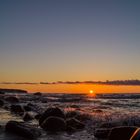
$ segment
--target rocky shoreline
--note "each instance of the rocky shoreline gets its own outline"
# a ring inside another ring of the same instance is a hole
[[[31,94],[25,97],[17,97],[16,95],[8,96],[1,95],[0,102],[0,108],[6,110],[11,114],[21,119],[20,120],[20,121],[10,119],[12,120],[7,121],[5,125],[1,125],[0,129],[1,133],[6,134],[13,134],[11,135],[17,136],[24,139],[42,139],[43,140],[47,139],[48,135],[51,134],[51,136],[55,138],[55,134],[59,134],[60,133],[68,136],[63,139],[70,140],[72,135],[73,136],[80,133],[79,138],[80,140],[85,131],[90,135],[83,137],[84,140],[88,138],[94,140],[103,140],[101,139],[108,140],[139,140],[140,138],[140,131],[139,129],[140,125],[140,121],[132,123],[131,124],[126,121],[125,123],[119,122],[109,121],[111,122],[101,122],[97,124],[99,125],[92,124],[94,123],[91,116],[86,115],[79,112],[75,110],[65,111],[63,106],[60,104],[53,103],[49,104],[49,98],[47,101],[45,96],[40,93],[34,93],[36,94]],[[42,108],[41,103],[45,104],[47,106],[44,108]],[[103,113],[98,108],[97,113]],[[73,104],[73,107],[78,108],[75,104],[75,107]],[[74,138],[75,140],[78,138]]]

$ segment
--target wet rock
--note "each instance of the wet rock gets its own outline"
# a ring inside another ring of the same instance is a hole
[[[10,107],[12,113],[18,114],[19,115],[23,115],[24,114],[24,110],[21,105],[11,105],[11,109]]]
[[[97,138],[104,139],[108,138],[108,136],[110,132],[111,129],[98,129],[96,130],[95,131],[94,136]]]
[[[6,124],[5,129],[5,131],[8,132],[12,133],[16,135],[30,139],[34,139],[41,135],[40,131],[35,128],[34,128],[30,126],[28,126],[22,123],[23,122],[10,121]]]
[[[11,96],[10,97],[6,97],[5,100],[6,101],[10,103],[19,103],[19,99],[17,97]]]
[[[37,92],[32,95],[38,96],[41,96],[43,94],[41,92]]]
[[[28,111],[32,111],[32,107],[27,105],[26,105],[22,107],[25,109],[23,110]]]
[[[78,115],[79,115],[77,111],[70,111],[66,113],[66,118],[72,118]]]
[[[72,118],[67,120],[66,121],[67,127],[70,128],[79,129],[83,129],[85,126],[85,124],[74,118]]]
[[[25,121],[29,121],[34,119],[33,116],[32,117],[29,113],[25,113],[23,117],[24,122]]]
[[[98,113],[102,113],[104,112],[100,109],[95,109],[97,110],[93,110],[93,112]]]
[[[45,120],[49,117],[52,116],[59,117],[63,119],[65,119],[65,115],[63,111],[59,108],[55,107],[50,107],[52,108],[48,108],[42,115],[39,120],[39,122],[40,126],[43,122]]]
[[[133,134],[137,129],[137,127],[116,127],[112,129],[109,135],[109,140],[130,140],[130,139]]]
[[[133,134],[130,140],[140,140],[140,128],[138,128]]]
[[[122,126],[121,122],[106,122],[108,123],[103,123],[98,127],[103,128],[111,128],[115,127]]]
[[[2,107],[4,105],[4,101],[2,100],[0,100],[0,107]]]
[[[1,91],[0,90],[0,94],[5,94],[5,92]]]
[[[41,116],[41,114],[37,114],[37,116],[36,114],[34,118],[37,120],[39,120]]]
[[[54,131],[55,132],[60,131],[64,131],[66,128],[66,124],[64,119],[59,117],[48,117],[46,120],[45,119],[41,125],[42,128],[46,131]]]

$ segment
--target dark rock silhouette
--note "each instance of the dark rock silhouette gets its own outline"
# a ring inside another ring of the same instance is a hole
[[[133,134],[137,129],[137,127],[131,127],[127,126],[129,127],[116,127],[112,129],[109,135],[109,140],[130,140],[130,139]]]
[[[41,92],[37,92],[32,95],[40,96],[43,94]]]
[[[11,105],[10,110],[11,108],[11,112],[19,115],[23,115],[24,114],[24,110],[21,105]]]
[[[48,108],[42,115],[39,120],[39,122],[40,126],[43,122],[45,120],[49,117],[52,116],[57,117],[61,117],[59,118],[65,119],[65,115],[63,111],[59,108],[55,107],[50,107],[52,108]]]
[[[12,133],[19,136],[24,137],[28,139],[34,139],[41,135],[40,131],[30,126],[28,126],[22,123],[23,122],[10,121],[6,124],[5,129],[5,131],[8,132]]]
[[[0,92],[5,93],[27,93],[27,91],[26,90],[16,89],[0,89]]]
[[[55,117],[51,116],[52,117],[49,117],[43,121],[43,124],[42,122],[41,127],[46,131],[52,131],[57,132],[58,131],[62,131],[66,130],[66,124],[64,119],[59,117]]]
[[[0,106],[1,108],[4,104],[4,101],[0,99]]]
[[[28,105],[26,105],[22,107],[25,109],[23,110],[28,111],[32,111],[32,107]]]
[[[37,114],[36,116],[35,114],[35,119],[38,120],[41,118],[41,114]]]
[[[0,91],[0,94],[5,94],[5,92],[4,91]]]

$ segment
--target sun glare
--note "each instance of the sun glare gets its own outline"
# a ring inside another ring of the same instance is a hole
[[[91,90],[89,90],[89,96],[95,97],[96,96],[95,91]]]
[[[89,93],[92,94],[95,92],[92,90],[90,90]]]

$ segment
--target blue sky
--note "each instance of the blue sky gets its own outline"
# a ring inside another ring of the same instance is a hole
[[[0,62],[1,66],[0,71],[0,77],[1,81],[12,81],[19,82],[30,81],[28,82],[67,80],[95,80],[138,79],[140,78],[140,64],[139,66],[140,55],[140,4],[139,0],[127,0],[122,1],[104,0],[11,0],[0,0]]]

